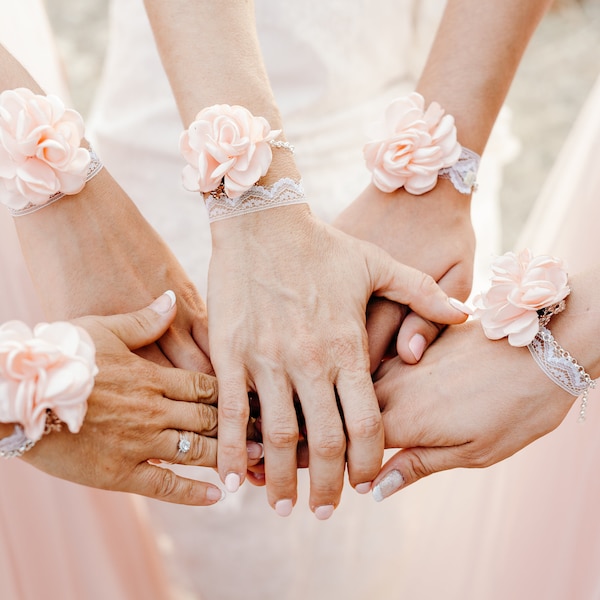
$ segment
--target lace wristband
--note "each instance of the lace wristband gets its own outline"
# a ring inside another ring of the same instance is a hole
[[[83,120],[79,112],[67,108],[56,95],[38,95],[25,88],[3,91],[0,95],[0,203],[5,204],[13,216],[27,215],[46,206],[65,196],[78,193],[91,178],[98,173],[102,166],[97,156],[89,150],[81,146],[84,131]]]
[[[255,185],[235,199],[230,198],[222,191],[216,191],[206,196],[206,204],[210,223],[216,221],[279,206],[307,203],[301,181],[297,182],[289,178],[282,178],[269,187]]]
[[[383,121],[372,125],[371,140],[363,148],[367,168],[371,171],[373,184],[387,194],[403,187],[411,194],[420,195],[430,191],[435,187],[439,178],[449,179],[459,192],[469,194],[476,190],[476,179],[480,158],[478,154],[461,146],[458,142],[454,118],[443,110],[439,104],[433,102],[425,110],[425,100],[420,94],[414,92],[407,96],[396,99],[387,107]]]
[[[578,420],[582,423],[585,419],[589,390],[595,387],[596,383],[579,363],[564,349],[558,344],[549,329],[541,327],[532,342],[527,346],[533,358],[545,374],[562,389],[576,397],[581,397],[581,402]]]

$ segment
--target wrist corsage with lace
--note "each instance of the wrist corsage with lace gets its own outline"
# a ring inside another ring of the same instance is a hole
[[[575,358],[559,345],[547,327],[552,316],[563,311],[566,306],[566,299],[570,292],[566,267],[561,259],[550,256],[534,256],[528,248],[517,254],[509,252],[497,258],[492,265],[491,288],[485,293],[475,297],[475,316],[480,319],[485,335],[494,341],[507,336],[509,345],[517,347],[527,346],[533,358],[548,377],[564,390],[577,397],[582,396],[579,420],[584,421],[589,389],[595,387],[595,382]]]
[[[0,440],[0,456],[5,458],[18,457],[31,448],[43,435],[60,429],[62,424],[66,424],[70,432],[77,433],[81,428],[87,409],[87,400],[94,386],[94,378],[98,371],[95,361],[95,344],[85,329],[68,322],[40,323],[32,330],[25,324],[19,321],[10,321],[0,326],[0,423],[15,423],[14,433]]]
[[[26,87],[3,91],[0,95],[0,203],[5,205],[13,216],[22,216],[36,211],[68,195],[76,194],[82,190],[85,184],[101,170],[102,164],[92,150],[81,146],[84,132],[83,119],[77,111],[67,108],[57,96],[35,94]]]
[[[246,107],[222,104],[208,107],[200,111],[191,125],[182,134],[180,140],[180,152],[188,163],[183,170],[183,185],[186,190],[204,194],[210,222],[273,207],[306,202],[302,184],[290,178],[280,179],[268,188],[256,184],[266,174],[271,164],[273,148],[279,148],[293,152],[293,147],[287,141],[277,140],[282,130],[272,130],[266,118],[254,116]]]
[[[414,92],[407,96],[398,98],[389,104],[385,112],[383,121],[374,124],[370,133],[371,140],[363,148],[367,168],[372,172],[372,182],[381,191],[391,193],[403,187],[411,194],[420,195],[430,191],[435,187],[439,178],[449,179],[456,189],[463,194],[470,194],[477,188],[476,179],[480,158],[478,154],[461,146],[457,140],[457,133],[453,117],[445,112],[438,103],[432,102],[425,110],[425,99],[418,93]]]

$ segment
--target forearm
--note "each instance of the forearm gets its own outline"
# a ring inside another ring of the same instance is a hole
[[[437,101],[455,118],[459,140],[465,146],[479,153],[483,150],[526,47],[539,22],[550,4],[551,0],[533,0],[529,2],[518,0],[508,0],[503,2],[472,0],[449,0],[439,29],[417,88],[428,102]]]
[[[159,0],[145,0],[146,9],[152,26],[163,65],[168,76],[184,126],[189,125],[201,108],[215,104],[240,104],[256,115],[266,118],[273,129],[282,129],[282,123],[265,68],[256,31],[253,0],[228,0],[219,2],[188,0],[166,3]],[[292,157],[289,152],[275,152],[271,166],[263,182],[269,184],[284,176],[294,177],[298,174]]]

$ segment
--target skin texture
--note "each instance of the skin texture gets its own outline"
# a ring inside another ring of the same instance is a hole
[[[388,461],[374,482],[375,489],[392,471],[400,473],[402,480],[396,479],[397,484],[405,487],[432,473],[458,467],[487,467],[510,456],[535,440],[553,430],[561,423],[576,398],[549,379],[532,358],[527,348],[514,348],[505,339],[492,341],[485,337],[477,320],[462,325],[448,328],[431,347],[418,365],[405,365],[397,358],[384,363],[376,374],[376,392],[381,404],[387,447],[405,448]],[[572,292],[567,301],[567,310],[552,318],[549,327],[558,343],[579,361],[592,378],[600,376],[600,350],[597,343],[597,336],[600,329],[600,313],[596,308],[600,299],[600,267],[573,277],[570,281]],[[378,490],[387,489],[385,497],[397,489],[389,490],[384,482]]]

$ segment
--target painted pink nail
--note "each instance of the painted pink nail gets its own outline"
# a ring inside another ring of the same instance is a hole
[[[168,290],[158,298],[153,301],[149,307],[155,312],[159,314],[165,314],[169,312],[174,306],[176,301],[176,297],[174,291]]]
[[[217,502],[223,500],[225,497],[225,492],[219,488],[213,487],[209,487],[206,492],[206,499],[212,502]]]
[[[420,360],[425,350],[427,342],[423,335],[416,333],[409,341],[408,346],[416,361]]]
[[[278,515],[282,517],[288,517],[291,513],[293,508],[293,504],[292,500],[288,499],[284,499],[276,502],[275,507],[275,511]]]
[[[231,493],[235,493],[239,489],[240,485],[241,479],[239,475],[235,473],[229,473],[225,479],[225,487],[227,491]]]
[[[315,515],[318,520],[325,520],[329,519],[332,515],[334,511],[334,505],[324,505],[316,508],[314,512]]]
[[[365,482],[355,486],[355,490],[360,494],[367,494],[371,489],[371,482]]]
[[[249,459],[258,460],[262,459],[264,456],[264,448],[262,444],[257,442],[249,441],[247,443],[247,453]]]

